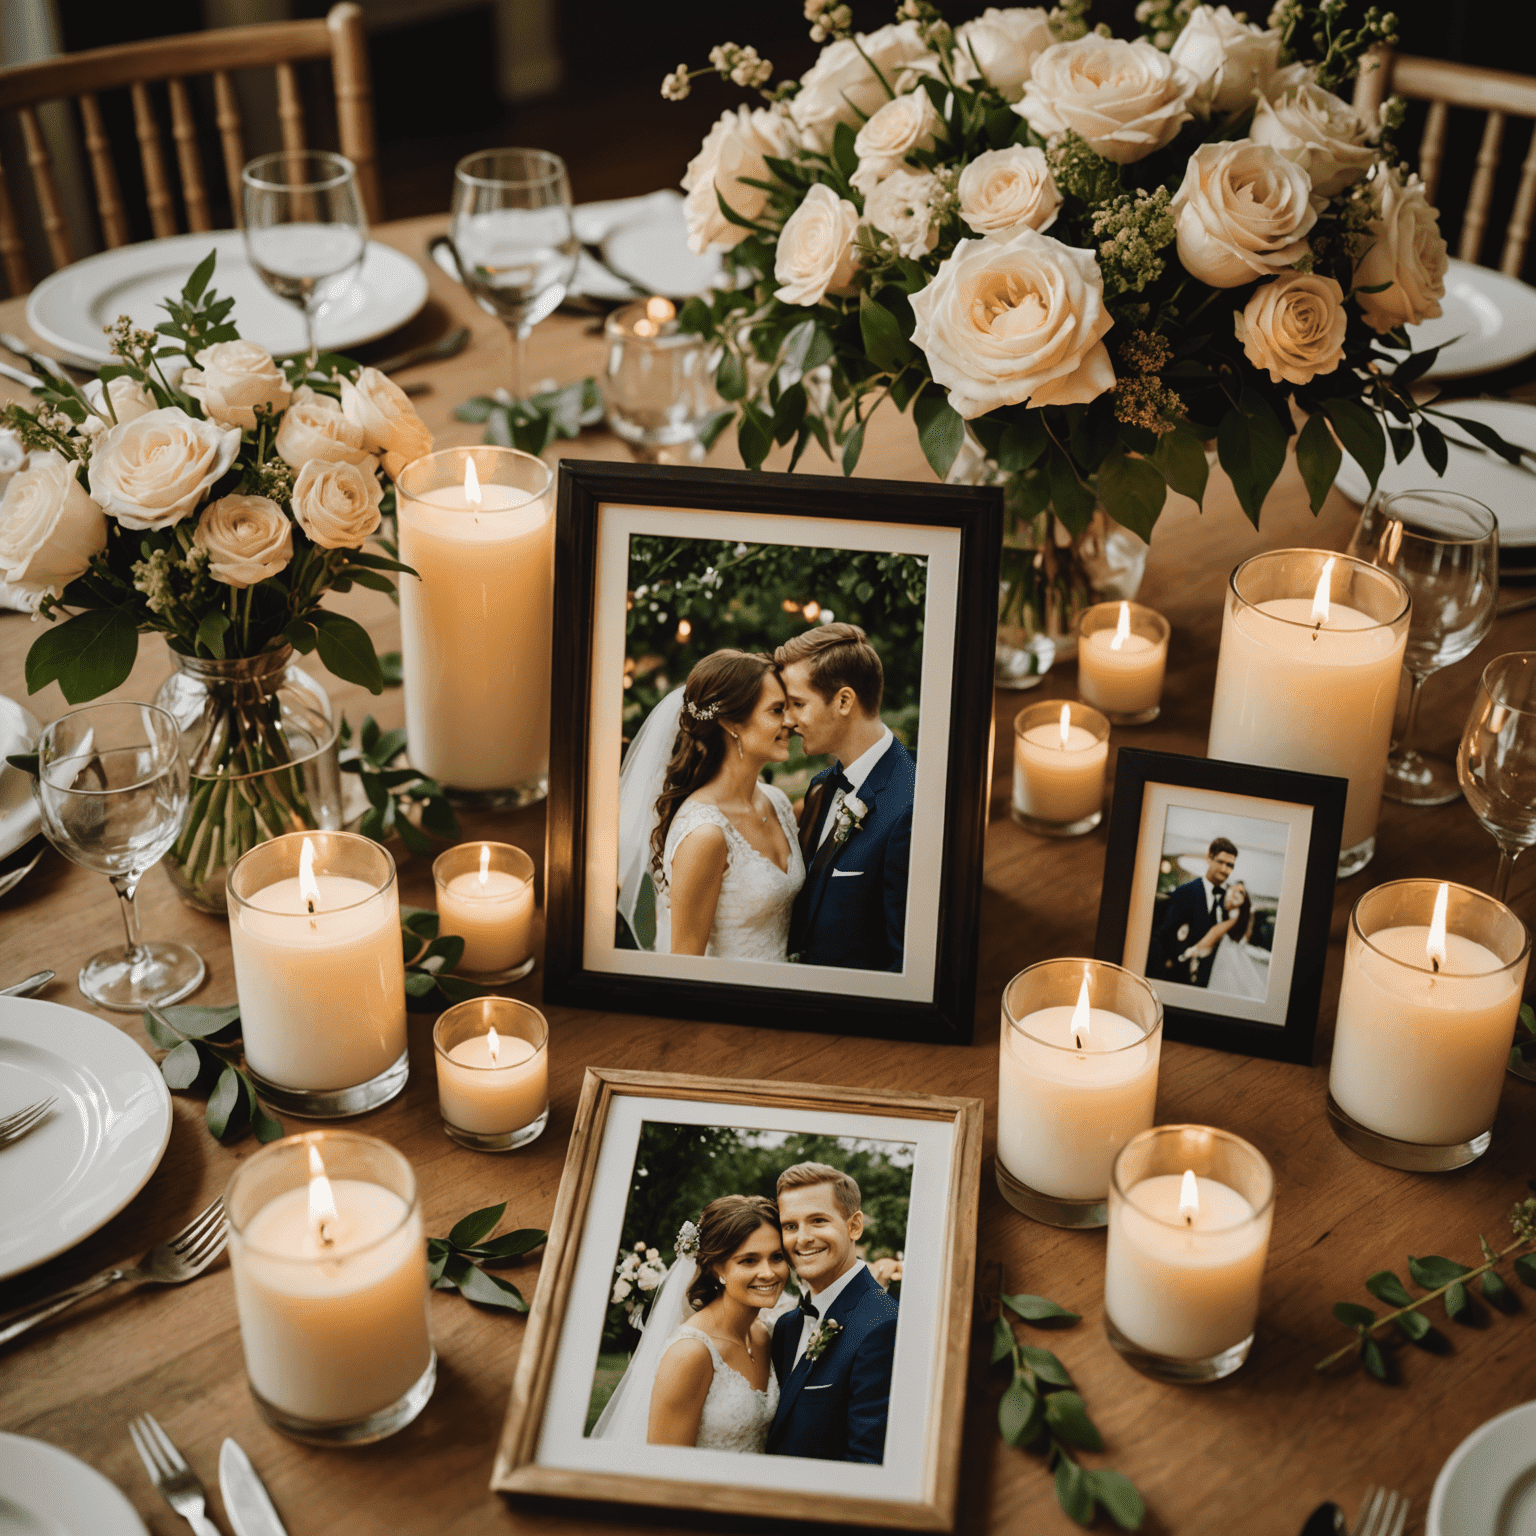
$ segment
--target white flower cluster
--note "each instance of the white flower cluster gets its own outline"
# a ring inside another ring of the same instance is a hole
[[[810,34],[812,40],[818,43],[847,36],[852,26],[852,11],[848,5],[837,0],[805,0],[804,11],[805,18],[812,23]]]
[[[668,1273],[668,1266],[661,1260],[659,1250],[641,1241],[635,1244],[632,1250],[622,1251],[615,1269],[615,1278],[610,1299],[613,1305],[623,1304],[628,1321],[637,1331],[642,1328],[646,1296],[658,1289]]]
[[[760,88],[771,78],[773,67],[770,61],[761,59],[754,47],[741,47],[728,42],[712,48],[709,54],[710,64],[722,75],[738,86],[745,88]]]

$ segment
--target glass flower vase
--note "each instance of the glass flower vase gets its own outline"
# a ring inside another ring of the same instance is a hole
[[[293,661],[291,646],[252,657],[215,660],[173,654],[178,669],[162,685],[155,702],[176,718],[190,777],[189,807],[180,833],[163,862],[184,902],[195,909],[213,914],[226,914],[225,874],[250,847],[293,830],[338,830],[343,823],[338,741],[324,687]]]

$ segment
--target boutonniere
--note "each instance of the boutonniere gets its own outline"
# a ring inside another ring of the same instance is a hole
[[[845,796],[838,812],[838,818],[833,835],[834,843],[841,846],[862,824],[868,813],[868,807],[863,801],[850,794]]]
[[[812,1361],[817,1361],[843,1330],[839,1322],[829,1319],[819,1325],[808,1342],[805,1356]]]

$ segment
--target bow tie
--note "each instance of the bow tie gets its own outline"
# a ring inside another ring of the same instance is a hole
[[[852,794],[854,786],[839,766],[835,766],[830,772],[826,781],[832,791],[842,791],[845,795]]]
[[[804,1315],[813,1320],[820,1318],[820,1313],[809,1295],[802,1297],[800,1304],[800,1309]]]

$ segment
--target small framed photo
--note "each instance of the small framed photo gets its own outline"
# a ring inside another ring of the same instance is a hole
[[[971,1040],[990,744],[1001,503],[998,489],[564,460],[559,471],[548,841],[545,1000],[589,1008],[949,1043]]]
[[[513,1495],[557,1496],[770,1518],[778,1529],[808,1521],[950,1532],[955,1526],[975,1259],[983,1114],[982,1101],[848,1088],[588,1069],[491,1485]]]
[[[1118,757],[1095,954],[1147,977],[1163,999],[1167,1038],[1279,1060],[1311,1063],[1333,900],[1347,780],[1237,763],[1123,748]]]

